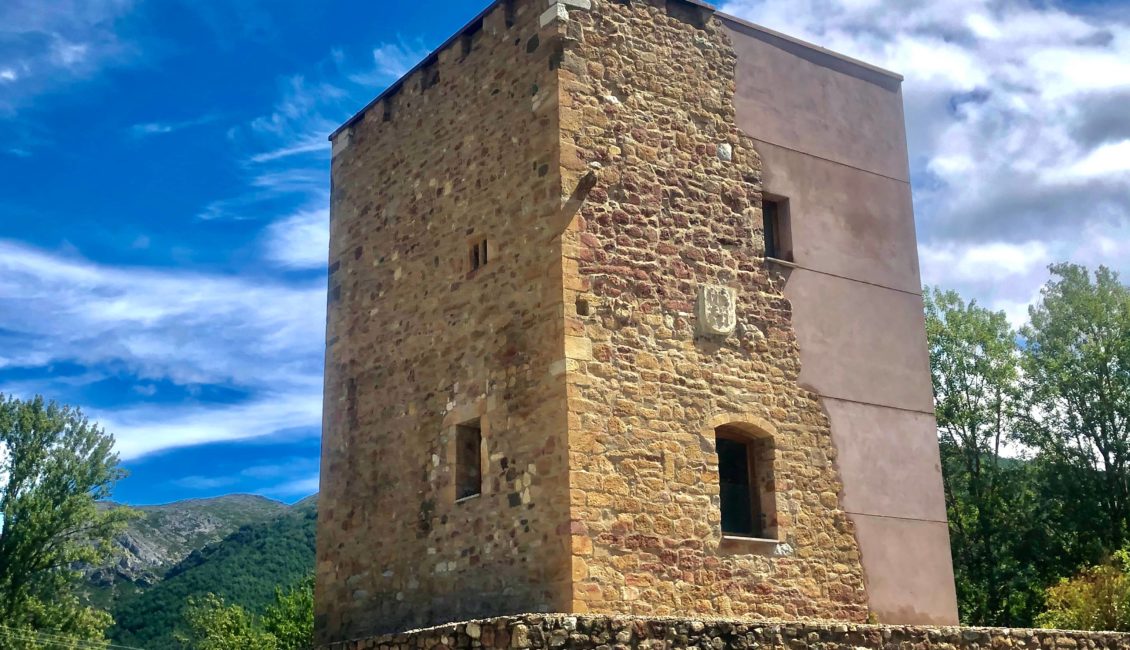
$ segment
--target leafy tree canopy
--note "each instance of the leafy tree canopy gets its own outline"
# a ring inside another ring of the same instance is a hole
[[[0,622],[4,648],[39,648],[31,633],[49,633],[65,638],[100,641],[111,622],[110,614],[88,607],[78,596],[80,574],[72,568],[78,563],[102,561],[109,547],[109,541],[131,516],[125,508],[98,512],[94,502],[108,497],[115,482],[122,476],[111,436],[89,421],[78,410],[36,398],[26,401],[0,395]]]
[[[287,591],[276,588],[274,601],[260,617],[238,605],[225,603],[224,599],[210,593],[201,598],[191,598],[184,615],[184,630],[177,634],[177,639],[187,650],[244,650],[248,648],[259,650],[307,650],[313,646],[313,577],[308,577]]]

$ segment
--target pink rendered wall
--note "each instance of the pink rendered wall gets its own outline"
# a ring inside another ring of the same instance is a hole
[[[735,101],[739,126],[752,137],[762,158],[764,191],[789,198],[795,268],[787,270],[785,294],[791,301],[802,361],[801,384],[819,395],[830,419],[843,486],[842,504],[853,519],[862,556],[870,609],[884,624],[952,624],[958,621],[929,373],[899,78],[721,15],[738,53]]]

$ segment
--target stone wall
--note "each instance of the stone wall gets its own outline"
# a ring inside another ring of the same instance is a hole
[[[333,137],[330,277],[323,452],[316,574],[317,635],[322,641],[478,616],[569,608],[568,512],[560,234],[564,230],[559,202],[556,26],[541,27],[544,0],[522,0],[498,5]],[[456,426],[478,416],[483,429],[483,494],[457,502],[453,477]],[[470,267],[470,247],[486,239],[489,261],[476,271]]]
[[[856,530],[844,507],[835,446],[819,396],[801,385],[796,323],[782,268],[765,261],[761,227],[762,165],[753,140],[735,124],[735,50],[722,23],[706,8],[680,0],[516,0],[499,2],[334,135],[324,437],[316,584],[316,629],[320,643],[460,619],[534,611],[610,614],[815,618],[862,622],[870,615]],[[763,482],[772,533],[757,541],[722,536],[715,427],[757,436],[773,475]],[[456,426],[477,417],[482,427],[483,493],[457,500],[453,468]],[[700,293],[706,288],[734,311],[708,329],[697,312]],[[521,631],[504,622],[487,647],[521,643]],[[486,239],[490,262],[472,270],[468,250]],[[560,630],[546,643],[559,648]]]
[[[711,12],[683,1],[593,1],[591,11],[570,11],[561,77],[561,163],[565,190],[583,183],[584,175],[599,170],[565,236],[565,297],[572,539],[573,612],[832,618],[853,621],[867,620],[866,594],[853,526],[840,505],[841,485],[827,419],[818,397],[798,384],[799,353],[781,268],[766,263],[761,228],[761,164],[752,142],[735,124],[734,89],[735,52],[724,28]],[[772,542],[722,538],[714,427],[729,424],[772,439],[777,536]],[[704,336],[696,330],[695,304],[704,285],[731,287],[736,295],[736,328],[728,337]]]
[[[823,650],[999,650],[1009,648],[1031,650],[1130,649],[1130,634],[989,628],[887,626],[823,622],[802,622],[715,620],[676,618],[653,619],[601,616],[527,615],[468,622],[329,645],[325,650],[449,650],[475,648],[510,649],[626,650],[631,649],[664,650],[695,648],[706,650],[746,650],[750,649],[793,650],[812,648]]]

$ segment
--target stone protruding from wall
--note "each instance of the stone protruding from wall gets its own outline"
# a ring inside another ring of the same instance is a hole
[[[711,650],[800,650],[808,648],[830,650],[1130,650],[1130,634],[1028,629],[894,626],[816,622],[750,621],[709,619],[616,617],[575,615],[523,615],[460,623],[322,646],[322,650],[443,650],[466,649],[522,650],[668,650],[673,648]]]

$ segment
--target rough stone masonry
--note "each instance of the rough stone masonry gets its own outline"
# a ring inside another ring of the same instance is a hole
[[[885,650],[1023,650],[1072,650],[1083,649],[1124,650],[1130,647],[1130,634],[1117,633],[987,628],[889,626],[817,622],[758,621],[750,622],[702,619],[545,615],[520,615],[460,623],[333,644],[327,650],[449,650],[475,648],[489,649],[648,650],[699,648],[703,650],[743,650],[762,648],[769,650],[794,650],[806,648],[825,650],[858,650],[862,648],[881,648]]]
[[[499,0],[333,134],[330,265],[323,452],[316,577],[316,638],[325,644],[453,621],[526,612],[954,624],[956,613],[926,355],[899,77],[683,0]],[[561,635],[577,647],[620,647],[627,642],[579,633],[540,617],[521,624],[553,648]],[[374,641],[341,647],[506,647],[474,637],[468,624],[453,641]],[[715,648],[773,642],[749,631],[710,639]],[[688,643],[650,627],[630,638],[680,648]],[[583,625],[613,625],[596,616]],[[517,634],[504,620],[498,634]]]

